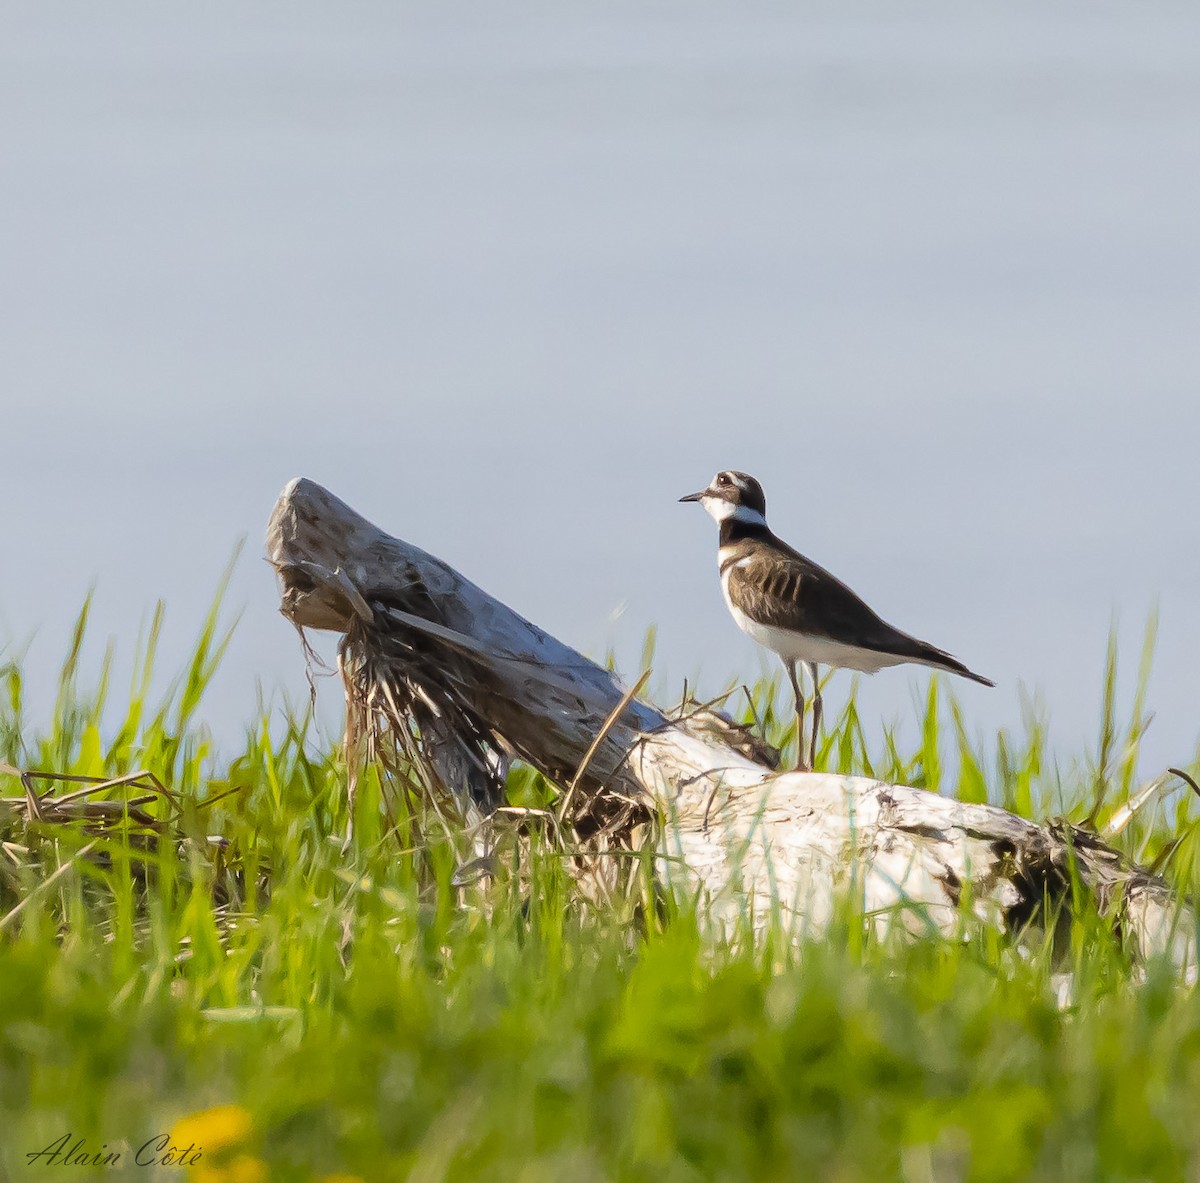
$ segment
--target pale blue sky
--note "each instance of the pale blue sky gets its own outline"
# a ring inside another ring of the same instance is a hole
[[[1043,691],[1059,749],[1071,754],[1094,742],[1106,628],[1117,610],[1130,666],[1148,609],[1161,603],[1161,646],[1151,690],[1150,763],[1185,762],[1195,752],[1200,654],[1200,465],[1200,9],[1193,4],[624,3],[150,5],[0,4],[0,398],[9,512],[1,528],[0,643],[29,637],[34,700],[45,702],[75,608],[95,579],[97,642],[114,633],[125,659],[155,598],[169,603],[164,669],[185,651],[236,536],[250,535],[231,598],[246,614],[207,714],[224,742],[236,739],[262,685],[305,694],[301,655],[258,553],[272,499],[294,474],[318,479],[385,527],[443,556],[523,613],[593,655],[615,643],[631,676],[645,625],[658,622],[661,678],[755,676],[761,659],[720,603],[711,522],[675,499],[729,465],[761,477],[777,531],[848,581],[892,622],[949,649],[1001,686],[961,688],[968,716],[982,731],[1017,719],[1020,685]],[[881,720],[907,717],[925,675],[901,668],[869,682],[867,706]]]

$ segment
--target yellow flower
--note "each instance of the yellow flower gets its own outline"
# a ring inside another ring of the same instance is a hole
[[[265,1183],[268,1178],[268,1171],[266,1163],[259,1159],[243,1154],[235,1157],[224,1167],[224,1183]]]
[[[227,1177],[224,1169],[220,1167],[207,1167],[202,1165],[190,1168],[187,1176],[189,1183],[226,1183]]]
[[[189,1183],[265,1183],[268,1179],[267,1164],[261,1160],[241,1153],[222,1166],[195,1166],[188,1173]]]
[[[250,1135],[253,1122],[248,1110],[238,1105],[226,1105],[206,1109],[182,1118],[171,1131],[172,1142],[177,1146],[185,1147],[192,1144],[207,1158],[225,1148],[238,1145],[246,1141]]]

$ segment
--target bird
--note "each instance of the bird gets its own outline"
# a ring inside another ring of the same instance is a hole
[[[759,480],[739,470],[719,471],[706,488],[680,498],[680,502],[698,502],[719,525],[718,565],[722,590],[729,611],[742,631],[781,658],[794,692],[798,746],[797,771],[814,769],[822,709],[819,670],[821,665],[870,673],[903,663],[914,663],[949,672],[992,688],[996,683],[972,670],[950,654],[887,623],[842,581],[777,537],[766,523],[766,498]],[[799,664],[805,665],[813,683],[813,722],[807,762],[804,745],[805,701],[799,685]]]

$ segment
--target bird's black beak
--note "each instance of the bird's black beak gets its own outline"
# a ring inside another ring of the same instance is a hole
[[[680,498],[679,502],[697,502],[702,500],[707,493],[707,489],[701,491],[689,494]]]

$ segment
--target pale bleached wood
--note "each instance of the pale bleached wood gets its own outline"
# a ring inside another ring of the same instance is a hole
[[[774,917],[798,934],[819,934],[843,893],[883,923],[900,923],[916,932],[958,930],[964,898],[979,918],[1012,931],[1042,918],[1042,901],[1064,901],[1073,864],[1103,910],[1117,914],[1136,956],[1165,952],[1190,968],[1194,961],[1194,918],[1163,881],[1130,866],[1091,836],[1067,827],[1040,826],[993,806],[965,804],[922,790],[840,775],[773,772],[710,712],[674,722],[648,704],[633,701],[604,736],[579,782],[583,793],[606,787],[645,801],[665,818],[658,868],[663,881],[672,890],[698,895],[715,928],[761,927]],[[371,628],[411,649],[452,688],[501,757],[520,756],[562,785],[570,783],[605,720],[620,704],[624,689],[616,677],[497,601],[440,559],[377,528],[323,487],[300,477],[284,488],[268,524],[267,555],[281,577],[281,611],[298,626],[342,632]],[[473,758],[442,750],[443,776],[470,779]]]

